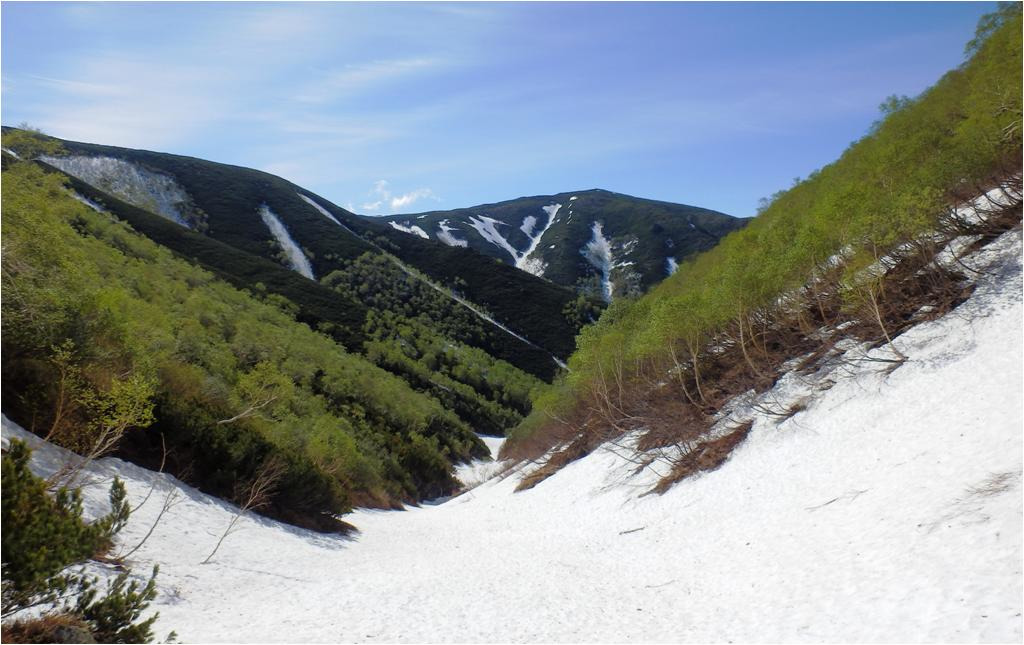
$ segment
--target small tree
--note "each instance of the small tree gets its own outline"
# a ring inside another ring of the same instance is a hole
[[[90,524],[83,521],[80,492],[62,487],[51,496],[44,481],[29,470],[30,449],[23,442],[14,440],[2,457],[2,564],[2,615],[5,619],[31,607],[47,605],[51,608],[33,622],[45,624],[45,619],[63,616],[86,626],[95,640],[102,643],[147,642],[153,638],[151,628],[158,615],[139,622],[141,614],[156,595],[155,584],[156,568],[143,588],[124,573],[108,583],[106,593],[101,596],[96,588],[96,578],[67,568],[110,548],[114,536],[125,524],[130,513],[123,484],[116,478],[110,489],[111,513]]]
[[[263,507],[270,503],[280,481],[286,473],[287,465],[277,457],[270,457],[263,463],[254,479],[247,484],[236,489],[235,497],[239,507],[212,551],[200,564],[209,564],[225,539],[235,531],[237,523],[247,511],[254,511]]]

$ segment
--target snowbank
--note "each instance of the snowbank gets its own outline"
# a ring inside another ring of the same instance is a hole
[[[918,325],[896,339],[910,360],[888,375],[868,360],[833,366],[811,377],[788,376],[759,400],[760,407],[812,394],[804,410],[783,421],[739,400],[733,414],[756,417],[750,437],[719,470],[679,483],[662,496],[644,495],[657,479],[658,462],[641,471],[616,447],[605,448],[566,467],[531,490],[513,495],[519,472],[493,478],[445,504],[400,512],[358,511],[346,519],[361,529],[353,538],[326,537],[258,518],[246,518],[210,565],[200,565],[231,518],[234,508],[170,479],[109,458],[90,471],[100,480],[118,472],[137,501],[155,484],[159,494],[175,489],[181,497],[132,562],[138,572],[161,562],[158,634],[175,628],[183,641],[456,642],[1017,641],[1021,640],[1022,297],[1020,232],[1015,230],[967,260],[982,275],[971,298],[944,318]],[[152,498],[130,521],[123,540],[130,547],[148,530],[161,504]],[[100,513],[105,505],[105,486],[89,488],[89,512]],[[53,447],[37,453],[39,468],[53,468]],[[21,434],[5,420],[4,437]],[[851,348],[850,360],[863,357],[861,348]]]

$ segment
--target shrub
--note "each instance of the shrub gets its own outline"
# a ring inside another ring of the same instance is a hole
[[[155,596],[156,567],[146,585],[140,588],[136,581],[128,582],[128,573],[123,573],[108,583],[106,593],[101,596],[96,588],[96,578],[68,568],[110,548],[114,536],[125,524],[130,513],[123,484],[115,478],[110,490],[111,512],[91,524],[83,521],[80,491],[61,487],[51,497],[44,480],[32,474],[28,466],[31,452],[24,442],[14,440],[2,457],[2,591],[2,614],[5,619],[29,607],[50,606],[41,617],[4,626],[4,640],[10,642],[44,642],[58,640],[58,630],[70,630],[70,634],[83,634],[83,628],[99,643],[146,642],[152,639],[151,627],[158,615],[139,622],[142,613]]]

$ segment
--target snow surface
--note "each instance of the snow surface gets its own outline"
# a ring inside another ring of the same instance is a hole
[[[388,222],[394,229],[407,233],[417,235],[425,239],[429,239],[429,235],[420,227],[417,225],[403,225],[393,221]]]
[[[79,155],[62,157],[42,156],[41,160],[79,179],[141,208],[151,211],[188,228],[187,222],[181,210],[181,205],[190,202],[188,194],[172,177],[151,171],[126,161],[112,157]]]
[[[977,289],[965,303],[943,318],[917,325],[895,339],[910,360],[888,374],[868,358],[892,356],[889,350],[850,346],[844,363],[831,363],[812,376],[786,375],[768,394],[735,399],[728,414],[755,420],[750,436],[719,470],[679,483],[662,496],[644,495],[665,468],[657,461],[639,472],[631,452],[609,445],[571,464],[529,491],[513,494],[522,467],[493,478],[443,504],[404,511],[358,511],[345,518],[361,530],[351,539],[320,535],[256,517],[244,517],[210,565],[200,565],[232,517],[235,508],[164,476],[109,458],[88,467],[98,484],[86,488],[86,513],[102,514],[110,476],[122,476],[135,503],[155,486],[155,495],[133,515],[120,540],[128,549],[149,530],[167,492],[177,491],[178,499],[130,563],[140,576],[160,562],[157,635],[175,629],[184,642],[935,642],[1020,642],[1022,635],[1022,296],[1020,231],[1012,231],[965,261],[979,272]],[[33,457],[38,472],[53,472],[62,451],[43,445]],[[783,421],[763,411],[811,395],[804,410]],[[27,435],[4,418],[3,437]]]
[[[287,256],[289,268],[310,279],[315,279],[311,264],[297,243],[293,240],[285,226],[266,204],[259,206],[258,211],[262,219]]]
[[[449,226],[449,221],[446,219],[439,222],[439,231],[436,238],[449,246],[468,247],[468,241],[456,237],[451,233],[459,229]]]

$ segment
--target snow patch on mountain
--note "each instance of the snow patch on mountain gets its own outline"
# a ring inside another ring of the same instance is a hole
[[[296,193],[299,197],[315,209],[324,216],[336,224],[343,227],[345,226],[338,220],[332,214],[319,204],[307,196],[301,193]]]
[[[546,268],[546,264],[539,258],[532,258],[544,235],[556,220],[556,216],[562,204],[552,204],[541,208],[547,216],[547,222],[537,234],[532,233],[537,220],[534,216],[527,216],[521,228],[530,240],[528,247],[515,261],[515,267],[537,276],[542,276]]]
[[[500,248],[509,253],[515,263],[518,259],[518,252],[496,228],[500,225],[505,225],[505,223],[495,219],[485,216],[471,216],[469,223],[483,239]]]
[[[93,210],[100,213],[107,213],[107,210],[96,202],[81,194],[73,190],[69,190],[70,194],[73,198],[89,207]]]
[[[422,228],[417,225],[403,225],[393,221],[388,222],[392,228],[407,233],[417,235],[425,239],[430,239],[428,234]]]
[[[457,238],[452,232],[459,230],[449,225],[449,220],[446,219],[439,222],[439,231],[437,234],[437,239],[449,246],[468,247],[468,241],[466,240]]]
[[[611,302],[614,285],[611,279],[611,273],[613,261],[612,249],[609,240],[603,236],[603,224],[599,221],[594,221],[592,228],[592,238],[580,252],[591,265],[599,271],[603,298],[607,302]]]
[[[555,221],[557,212],[561,208],[561,204],[552,204],[541,208],[547,216],[546,225],[538,232],[534,232],[538,220],[537,216],[526,216],[519,228],[529,238],[529,242],[525,250],[521,251],[514,247],[498,229],[499,226],[509,226],[505,222],[485,216],[471,216],[469,223],[483,239],[503,250],[511,256],[513,265],[522,270],[538,276],[543,275],[546,265],[541,259],[530,257],[537,248],[543,236]]]
[[[286,255],[288,267],[309,279],[315,279],[310,262],[302,250],[290,235],[286,227],[267,205],[263,204],[258,209],[260,216]]]
[[[322,206],[312,199],[305,195],[297,192],[297,195],[323,215],[332,221],[350,234],[361,239],[361,236],[335,217]]]
[[[70,156],[64,157],[42,156],[41,160],[87,183],[141,208],[157,214],[188,228],[194,228],[189,215],[191,200],[186,191],[170,176],[143,168],[125,160],[103,156]]]
[[[533,236],[533,229],[537,222],[537,218],[533,216],[528,216],[524,218],[523,224],[520,227],[520,229],[527,237],[532,238]]]

